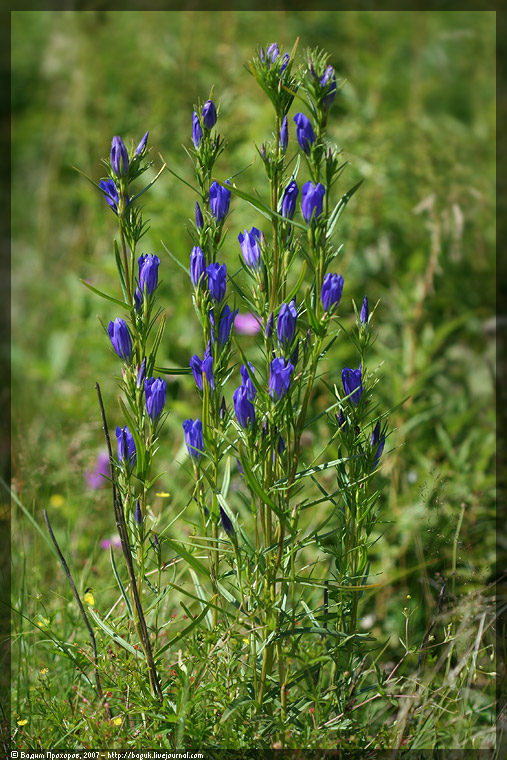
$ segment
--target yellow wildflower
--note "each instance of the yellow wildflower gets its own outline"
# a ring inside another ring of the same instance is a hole
[[[96,603],[95,602],[93,594],[91,590],[89,590],[85,593],[83,598],[85,602],[91,606],[92,606]]]
[[[117,726],[120,726],[122,722],[122,718],[118,716],[112,719],[112,723]]]
[[[51,506],[56,508],[61,507],[64,503],[64,497],[60,494],[56,493],[51,495],[49,502]]]
[[[22,720],[18,720],[17,723],[18,726],[23,726],[27,724],[28,722],[28,720],[26,719],[20,719]]]

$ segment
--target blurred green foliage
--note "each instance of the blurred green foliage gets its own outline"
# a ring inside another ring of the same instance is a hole
[[[97,181],[102,176],[100,158],[108,154],[113,134],[136,143],[149,128],[155,174],[163,162],[191,182],[190,165],[181,146],[190,146],[192,104],[205,100],[214,86],[214,100],[220,104],[220,130],[230,142],[220,164],[222,180],[248,167],[235,181],[249,192],[254,187],[266,192],[254,144],[270,138],[272,110],[243,66],[257,46],[275,40],[289,50],[298,36],[300,48],[325,47],[343,85],[330,114],[330,133],[350,163],[339,194],[364,177],[340,224],[335,242],[345,244],[339,267],[347,283],[343,301],[381,300],[374,317],[379,375],[378,400],[385,410],[408,398],[392,417],[395,429],[386,446],[383,502],[384,532],[372,553],[372,571],[380,573],[381,589],[369,603],[375,635],[392,634],[393,651],[406,622],[400,613],[407,590],[419,603],[412,619],[418,644],[432,619],[442,576],[459,596],[482,586],[494,574],[494,419],[492,405],[494,350],[495,13],[491,12],[253,11],[203,12],[19,11],[12,13],[12,117],[13,434],[15,491],[39,523],[52,495],[62,494],[65,506],[52,509],[59,532],[63,530],[84,585],[100,583],[98,540],[115,533],[108,493],[86,491],[84,475],[103,446],[94,382],[100,380],[112,428],[119,420],[113,375],[117,366],[95,314],[106,321],[117,315],[78,281],[82,277],[107,292],[116,281],[112,244],[116,221],[99,193],[70,167],[77,166]],[[188,281],[163,250],[160,240],[186,265],[191,246],[185,223],[193,214],[195,196],[166,171],[144,200],[151,227],[140,250],[161,256],[161,302],[167,306],[168,328],[161,354],[164,366],[187,365],[191,354],[201,350],[197,318],[193,318]],[[152,509],[166,517],[182,508],[189,493],[185,474],[174,460],[183,461],[181,420],[197,411],[192,378],[174,379],[169,388],[171,411],[160,453],[160,490],[176,494],[173,500],[156,497]],[[32,616],[39,612],[37,593],[51,606],[65,587],[55,587],[55,560],[27,522],[15,546],[15,573],[23,566],[23,556],[39,559],[28,568]],[[237,232],[262,220],[234,197],[223,258],[233,268],[238,254]],[[354,358],[345,340],[327,361],[328,382],[337,383],[342,366]],[[454,539],[462,503],[464,516],[453,569]],[[314,402],[317,409],[327,406],[323,387]],[[293,128],[289,150],[297,148]]]

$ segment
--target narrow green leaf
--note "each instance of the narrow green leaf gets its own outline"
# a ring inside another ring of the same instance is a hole
[[[80,280],[86,287],[99,296],[129,311],[132,311],[132,307],[130,307],[128,303],[119,300],[102,292],[81,278]]]
[[[113,641],[121,646],[137,658],[145,659],[144,653],[141,646],[136,650],[133,646],[126,641],[118,634],[113,631],[110,627],[106,625],[93,608],[89,606],[87,611],[97,624]]]
[[[166,252],[171,258],[187,275],[190,279],[190,272],[189,268],[185,267],[179,260],[165,245],[163,241],[161,241],[161,243],[163,247]]]
[[[133,613],[131,603],[121,580],[118,573],[115,562],[112,547],[110,547],[110,556],[113,572],[119,587],[131,620],[133,620]]]

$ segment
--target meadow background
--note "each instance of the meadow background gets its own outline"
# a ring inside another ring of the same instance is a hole
[[[49,700],[74,699],[72,685],[44,627],[62,635],[77,619],[68,585],[42,533],[42,509],[47,508],[81,590],[91,586],[97,598],[113,593],[108,554],[99,544],[116,533],[108,489],[91,492],[84,477],[104,445],[93,383],[100,380],[111,428],[119,422],[114,358],[95,315],[107,322],[117,314],[81,284],[80,277],[109,292],[117,280],[111,244],[116,222],[99,193],[70,167],[74,164],[98,182],[113,134],[137,143],[148,128],[155,173],[164,162],[191,181],[191,168],[181,145],[190,146],[192,105],[207,98],[212,86],[220,111],[220,131],[230,143],[219,164],[223,180],[256,159],[255,144],[271,136],[271,107],[243,66],[258,45],[275,41],[289,49],[298,36],[301,48],[323,46],[344,85],[331,110],[329,134],[350,162],[340,192],[365,179],[342,218],[336,240],[344,244],[340,270],[346,280],[346,299],[380,301],[374,320],[378,336],[374,351],[383,381],[376,387],[383,409],[408,399],[390,418],[394,429],[381,471],[383,533],[371,553],[372,571],[382,583],[365,608],[366,624],[380,640],[389,639],[388,658],[394,663],[403,655],[407,600],[410,594],[410,645],[416,647],[404,663],[417,670],[418,648],[435,617],[443,579],[447,584],[440,616],[452,609],[470,610],[462,645],[490,665],[480,667],[437,731],[447,746],[491,746],[495,699],[492,654],[494,623],[488,600],[494,592],[494,417],[495,73],[495,14],[491,12],[258,12],[94,12],[13,12],[12,17],[12,168],[13,570],[12,715],[16,745],[52,747],[59,724],[39,702],[40,669],[48,668]],[[164,366],[187,366],[191,354],[201,351],[199,325],[191,307],[189,280],[164,252],[160,240],[186,265],[192,244],[187,229],[196,198],[166,171],[144,199],[150,229],[140,250],[161,257],[161,300],[169,323],[159,358]],[[172,378],[168,387],[171,412],[161,443],[158,470],[165,470],[152,505],[162,524],[182,509],[190,495],[181,422],[198,411],[192,378]],[[259,222],[250,208],[233,197],[224,257],[228,265],[237,262],[237,232]],[[333,383],[352,354],[344,343],[327,360],[328,381]],[[259,161],[240,177],[246,190],[263,183]],[[435,720],[421,729],[420,746],[435,746]],[[433,633],[443,643],[447,621],[440,617]],[[289,150],[297,148],[293,128]]]

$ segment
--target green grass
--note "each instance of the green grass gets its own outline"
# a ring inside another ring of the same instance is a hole
[[[379,404],[386,409],[406,399],[390,420],[394,428],[380,476],[383,486],[379,540],[371,550],[372,574],[380,586],[363,600],[362,617],[383,648],[372,654],[359,674],[355,702],[337,722],[321,730],[309,702],[294,719],[287,747],[411,747],[415,749],[488,748],[495,744],[494,563],[494,417],[492,401],[494,350],[490,322],[494,314],[494,18],[493,12],[269,12],[213,12],[43,12],[13,12],[13,477],[13,573],[12,708],[13,744],[25,748],[271,746],[279,730],[246,715],[244,706],[224,721],[209,721],[205,705],[226,706],[241,681],[241,632],[231,631],[231,647],[239,656],[228,662],[207,632],[197,629],[182,660],[176,645],[165,667],[172,676],[171,697],[163,712],[150,701],[130,654],[98,633],[101,669],[113,712],[123,717],[119,727],[105,720],[93,697],[90,647],[71,592],[46,537],[41,509],[47,509],[80,591],[92,586],[101,617],[119,597],[108,554],[98,543],[116,533],[109,492],[87,490],[84,477],[103,444],[94,384],[99,379],[112,427],[119,421],[114,361],[95,314],[108,321],[116,312],[81,285],[80,277],[109,292],[116,277],[111,244],[115,222],[97,191],[69,167],[74,164],[97,180],[113,134],[137,141],[148,128],[157,171],[162,162],[192,182],[182,144],[189,145],[192,105],[208,96],[212,85],[229,147],[220,164],[221,180],[239,171],[256,158],[254,143],[270,137],[270,111],[243,65],[257,46],[275,40],[289,48],[299,35],[301,48],[318,45],[327,49],[344,86],[331,112],[331,135],[350,162],[342,190],[365,178],[341,221],[336,244],[344,243],[340,267],[348,286],[347,297],[360,304],[366,291],[372,304],[381,299],[376,313]],[[151,226],[142,249],[161,257],[161,295],[169,322],[159,359],[166,366],[184,366],[200,345],[199,325],[189,307],[188,280],[164,253],[160,240],[185,264],[191,247],[187,221],[193,214],[193,194],[166,171],[144,200]],[[171,411],[159,452],[160,481],[151,507],[161,527],[177,518],[170,532],[181,540],[191,532],[192,513],[179,516],[191,495],[180,423],[197,409],[191,380],[176,376],[168,387]],[[224,254],[229,267],[237,261],[237,232],[260,222],[250,207],[234,199]],[[186,627],[179,597],[168,595],[163,608],[169,637]],[[343,341],[323,364],[332,385],[352,354]],[[243,188],[262,187],[259,161],[242,174]],[[327,431],[323,422],[307,440],[308,460]],[[386,680],[383,693],[376,697],[375,655]],[[199,662],[213,649],[210,671],[200,681]],[[328,403],[322,387],[313,402],[316,413]],[[436,606],[444,579],[447,587],[440,610]],[[422,643],[430,646],[418,668]]]

